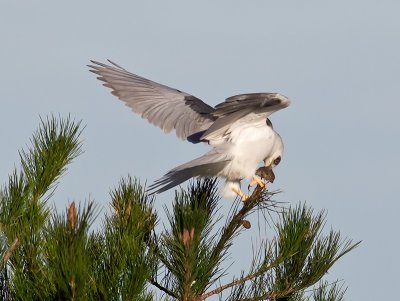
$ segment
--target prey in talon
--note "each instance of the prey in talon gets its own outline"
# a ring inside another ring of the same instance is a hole
[[[270,166],[268,167],[264,166],[257,169],[256,174],[254,177],[260,177],[260,182],[261,180],[264,185],[260,185],[260,184],[261,183],[257,182],[261,187],[266,187],[268,181],[269,183],[273,183],[275,179],[275,175],[271,167]],[[262,179],[266,180],[267,182],[265,182]],[[250,187],[253,185],[249,185]]]
[[[248,186],[248,189],[257,184],[262,188],[266,188],[267,187],[267,183],[273,183],[275,179],[275,175],[272,168],[279,164],[280,160],[273,160],[276,162],[273,162],[273,166],[269,165],[270,166],[263,166],[257,169],[253,178],[250,182]]]

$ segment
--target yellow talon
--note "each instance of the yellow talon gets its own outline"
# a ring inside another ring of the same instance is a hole
[[[257,184],[261,187],[263,188],[267,186],[267,183],[262,180],[262,179],[255,175],[254,175],[250,183],[249,184],[249,188],[255,185],[256,184]]]
[[[240,189],[232,188],[233,191],[239,196],[240,196],[240,197],[243,202],[247,200],[249,197],[249,196],[244,194]]]

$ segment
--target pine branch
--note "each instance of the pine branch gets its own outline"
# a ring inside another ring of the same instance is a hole
[[[263,203],[270,201],[270,197],[272,194],[265,191],[259,184],[255,189],[250,197],[244,202],[241,209],[229,219],[229,223],[224,228],[221,236],[215,248],[214,248],[210,258],[219,264],[225,253],[229,247],[233,238],[243,227],[247,229],[251,227],[250,223],[243,219],[249,214],[258,206]],[[278,259],[277,261],[260,269],[255,273],[250,274],[245,277],[224,285],[218,288],[196,298],[196,300],[203,300],[211,296],[219,293],[228,288],[235,286],[262,275],[267,270],[278,264]]]
[[[6,266],[7,262],[12,255],[15,250],[20,246],[20,241],[17,237],[3,255],[2,261],[0,267],[0,271],[2,271],[5,266]]]
[[[175,293],[164,287],[154,280],[150,278],[147,280],[153,285],[168,295],[172,297],[177,299],[178,297]]]
[[[277,261],[265,267],[254,273],[250,274],[245,277],[236,280],[221,286],[203,295],[196,299],[196,301],[199,301],[204,300],[216,294],[220,293],[224,290],[244,283],[248,281],[258,277],[265,273],[268,269],[269,270],[278,264],[280,263]]]
[[[247,228],[249,227],[248,222],[243,219],[256,207],[262,203],[268,201],[271,194],[265,191],[261,186],[257,185],[251,196],[244,202],[242,208],[235,214],[231,217],[228,225],[224,227],[222,234],[217,244],[212,253],[211,258],[219,262],[224,255],[226,251],[229,247],[233,238],[243,226]],[[269,196],[266,198],[264,197]]]
[[[339,285],[337,280],[335,282],[330,284],[327,282],[321,282],[318,288],[314,289],[313,292],[313,299],[316,301],[340,301],[344,300],[344,295],[347,289],[347,288],[344,287],[343,283]]]
[[[285,301],[289,300],[289,298],[285,296],[289,296],[292,294],[296,291],[293,287],[292,289],[287,289],[286,291],[277,293],[270,292],[260,296],[238,299],[234,301],[257,301],[268,300]]]
[[[68,164],[75,158],[82,153],[81,146],[79,139],[82,131],[80,128],[81,122],[74,122],[69,117],[57,120],[54,116],[45,120],[41,118],[41,127],[36,131],[31,139],[31,146],[27,151],[23,150],[19,151],[23,172],[30,189],[31,198],[33,202],[38,202],[43,195],[54,186],[56,182],[65,171]]]
[[[46,241],[45,251],[46,257],[46,269],[53,280],[54,292],[51,296],[55,299],[66,300],[78,300],[82,299],[87,295],[89,288],[86,281],[92,277],[91,259],[88,247],[88,241],[89,237],[88,230],[93,221],[96,216],[96,210],[93,202],[89,201],[83,206],[76,207],[74,201],[69,205],[64,214],[54,214],[51,221],[47,224],[45,237]]]
[[[313,285],[323,277],[334,263],[340,258],[355,248],[360,243],[352,244],[349,240],[342,242],[339,233],[331,230],[328,236],[322,236],[322,231],[325,216],[324,212],[314,215],[311,209],[303,205],[284,211],[280,219],[280,223],[276,224],[278,235],[277,239],[272,240],[275,258],[281,258],[280,263],[271,268],[274,270],[268,274],[266,278],[254,279],[247,293],[242,289],[238,289],[232,300],[241,300],[245,301],[262,300],[270,298],[283,301]],[[241,282],[236,285],[243,285]]]
[[[176,194],[173,206],[172,211],[166,210],[168,220],[171,228],[163,232],[158,243],[159,248],[154,248],[163,264],[169,276],[168,279],[164,277],[166,281],[167,287],[177,295],[180,300],[190,300],[197,296],[201,295],[209,284],[211,279],[217,271],[215,262],[210,257],[210,246],[214,245],[215,235],[211,235],[211,231],[216,222],[215,217],[216,208],[219,200],[217,194],[216,179],[205,179],[194,182],[190,187],[188,192],[182,191]]]
[[[112,208],[111,213],[106,215],[102,231],[92,241],[93,256],[94,282],[95,286],[92,299],[99,300],[148,300],[145,296],[147,282],[151,281],[151,276],[157,264],[153,251],[149,246],[151,242],[151,234],[156,223],[156,217],[153,207],[153,197],[149,197],[145,192],[145,188],[135,179],[130,178],[122,179],[117,187],[110,192]]]
[[[80,122],[74,122],[68,117],[64,119],[51,118],[41,119],[41,125],[31,138],[31,145],[25,150],[20,150],[21,171],[14,171],[9,177],[8,185],[1,191],[0,206],[0,221],[2,234],[9,241],[14,241],[4,254],[1,263],[2,268],[10,267],[10,296],[17,296],[22,299],[31,300],[36,298],[47,299],[52,288],[44,251],[46,244],[43,229],[49,218],[50,209],[45,205],[53,192],[57,181],[65,171],[68,164],[81,153],[80,130]]]

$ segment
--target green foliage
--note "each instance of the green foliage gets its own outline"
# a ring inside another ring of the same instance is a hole
[[[316,213],[305,205],[290,207],[277,214],[275,219],[270,221],[276,234],[274,238],[262,242],[260,248],[254,251],[254,257],[250,268],[228,283],[221,284],[228,271],[223,269],[228,263],[230,251],[236,238],[252,225],[245,218],[255,212],[266,212],[276,205],[272,200],[273,194],[258,186],[246,202],[236,201],[221,226],[222,217],[218,212],[219,197],[215,178],[193,181],[188,190],[177,191],[171,210],[166,209],[167,223],[161,233],[156,231],[157,217],[154,207],[154,197],[148,195],[138,180],[129,177],[121,180],[117,188],[111,191],[111,210],[103,217],[101,226],[93,232],[91,225],[99,213],[92,200],[77,206],[72,202],[63,213],[58,213],[47,206],[57,182],[66,170],[68,164],[81,153],[80,122],[53,117],[41,121],[40,128],[34,133],[29,150],[20,152],[21,169],[13,171],[6,184],[0,191],[0,300],[155,300],[157,296],[166,300],[199,301],[218,296],[224,300],[240,301],[249,300],[290,300],[341,301],[346,290],[341,286],[320,281],[336,261],[359,245],[342,238],[339,232],[331,230],[326,234],[323,228],[325,221],[325,212]]]
[[[165,282],[180,300],[191,300],[196,296],[201,295],[211,283],[213,283],[212,277],[218,274],[218,267],[219,261],[212,257],[212,246],[215,245],[216,236],[210,234],[215,224],[214,216],[216,212],[216,207],[219,200],[214,179],[207,179],[198,183],[190,187],[189,192],[182,191],[176,195],[172,214],[167,209],[167,214],[170,226],[170,230],[165,231],[162,235],[160,248],[158,248],[160,257],[167,271]]]
[[[65,214],[54,214],[51,220],[45,229],[45,238],[46,244],[44,252],[46,273],[48,280],[51,279],[52,289],[47,299],[59,300],[76,299],[80,296],[85,296],[89,288],[87,281],[92,276],[90,266],[91,260],[88,245],[89,236],[88,231],[94,216],[94,206],[93,202],[89,202],[84,207],[77,210],[74,203],[71,204]]]
[[[17,298],[21,300],[36,300],[31,297],[43,292],[47,293],[47,274],[43,271],[44,261],[43,254],[45,243],[43,232],[44,226],[49,217],[49,210],[46,206],[46,201],[51,194],[51,190],[57,180],[65,170],[67,164],[71,162],[81,151],[81,145],[78,141],[80,133],[79,127],[81,123],[75,123],[68,118],[60,121],[53,117],[51,119],[41,120],[41,128],[34,134],[28,151],[21,151],[20,156],[22,169],[19,173],[15,170],[9,178],[8,185],[1,191],[0,208],[0,217],[1,235],[4,242],[2,247],[7,250],[3,253],[3,259],[1,265],[2,271],[10,258],[9,268],[3,271],[8,277],[12,277],[12,286],[8,287],[12,291],[20,291]],[[49,196],[44,196],[50,191]]]
[[[356,247],[358,244],[352,244],[350,240],[342,241],[339,232],[334,232],[332,229],[327,236],[320,234],[324,223],[324,213],[320,212],[314,216],[312,209],[302,206],[286,211],[284,211],[277,226],[279,240],[275,248],[278,248],[277,252],[290,249],[292,254],[275,268],[275,272],[276,278],[274,288],[277,292],[290,292],[302,290],[318,282],[338,259]]]
[[[346,289],[343,289],[343,285],[339,285],[337,282],[330,285],[326,282],[321,282],[323,283],[320,283],[319,287],[313,291],[313,299],[316,301],[340,301],[344,300],[344,296]]]
[[[284,210],[276,224],[277,237],[269,242],[265,242],[263,247],[264,251],[258,254],[253,261],[252,269],[248,274],[235,281],[237,285],[229,300],[267,300],[271,299],[282,300],[304,300],[303,294],[304,290],[316,284],[327,272],[332,265],[341,257],[355,248],[359,243],[354,244],[349,240],[342,240],[339,233],[331,230],[327,236],[323,235],[324,216],[323,212],[314,215],[312,209],[302,205]],[[320,296],[325,294],[325,285],[318,289]],[[314,300],[322,300],[322,296],[318,299],[314,296]],[[251,280],[250,286],[245,284]],[[339,293],[334,296],[340,297]],[[333,290],[331,294],[337,292]]]
[[[45,120],[41,119],[41,127],[36,132],[31,140],[32,145],[26,153],[23,149],[20,153],[21,163],[25,181],[29,188],[26,192],[33,202],[37,202],[52,186],[62,174],[65,170],[67,165],[76,157],[81,153],[81,144],[78,140],[80,135],[80,122],[76,123],[68,119],[58,121],[55,117]]]
[[[151,300],[150,295],[145,290],[146,284],[156,267],[156,259],[148,247],[151,236],[156,223],[156,215],[153,211],[153,198],[146,195],[143,188],[137,181],[130,178],[122,180],[118,188],[111,192],[113,210],[110,216],[106,216],[102,231],[92,237],[91,249],[93,256],[92,268],[96,278],[92,285],[94,291],[92,295],[93,300],[133,300]]]

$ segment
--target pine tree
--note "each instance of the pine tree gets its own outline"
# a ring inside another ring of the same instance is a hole
[[[256,188],[250,198],[245,203],[238,200],[234,203],[228,216],[224,217],[218,214],[219,197],[215,178],[193,181],[187,190],[176,191],[171,210],[166,209],[167,217],[163,231],[156,230],[156,225],[159,221],[154,206],[155,197],[147,194],[145,186],[137,179],[128,176],[110,193],[112,211],[102,217],[102,224],[94,230],[91,226],[100,213],[92,200],[77,206],[74,202],[68,205],[64,212],[59,213],[48,205],[58,182],[68,166],[82,151],[81,136],[82,130],[81,123],[67,118],[51,117],[41,121],[40,128],[34,133],[29,149],[20,151],[21,168],[13,171],[0,191],[0,300],[166,300],[197,301],[216,298],[235,301],[266,300],[307,300],[326,301],[343,300],[345,288],[337,283],[328,283],[322,279],[336,261],[359,245],[354,243],[332,230],[326,236],[322,231],[326,216],[324,212],[315,213],[311,208],[303,204],[282,208],[275,219],[269,221],[274,238],[263,241],[259,250],[254,252],[252,265],[239,276],[232,276],[232,281],[221,285],[228,264],[230,251],[241,232],[252,226],[246,218],[255,213],[264,213],[264,218],[269,219],[268,211],[277,210],[277,203],[273,201],[273,194],[260,187]]]

